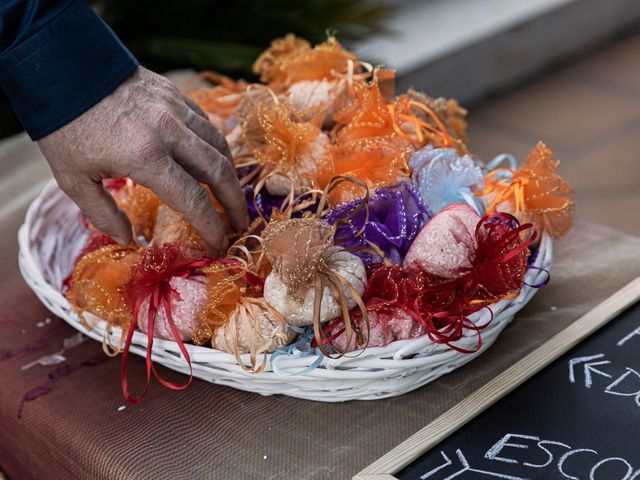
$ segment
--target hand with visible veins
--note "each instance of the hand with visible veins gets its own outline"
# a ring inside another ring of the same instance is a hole
[[[47,160],[59,185],[80,208],[92,224],[122,244],[131,243],[132,235],[129,220],[102,185],[102,179],[127,177],[153,190],[163,202],[182,214],[200,234],[204,242],[214,254],[223,255],[229,245],[223,224],[201,183],[208,186],[223,207],[234,229],[241,231],[247,228],[249,220],[244,195],[236,175],[231,154],[224,135],[209,123],[207,115],[190,99],[181,93],[175,85],[165,78],[140,66],[131,77],[96,105],[68,124],[38,141],[38,146]]]

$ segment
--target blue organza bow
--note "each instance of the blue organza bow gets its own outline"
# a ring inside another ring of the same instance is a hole
[[[413,154],[410,165],[413,169],[412,180],[414,185],[420,193],[422,199],[432,210],[434,215],[449,205],[457,203],[468,203],[481,214],[484,206],[475,196],[473,192],[483,190],[483,172],[479,165],[468,155],[460,156],[455,149],[447,148],[434,148],[430,145]]]

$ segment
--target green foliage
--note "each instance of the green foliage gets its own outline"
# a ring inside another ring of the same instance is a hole
[[[355,0],[178,0],[161,2],[157,0],[103,0],[95,2],[95,7],[137,57],[149,67],[158,70],[189,67],[215,70],[236,76],[250,77],[251,65],[259,53],[267,47],[272,39],[293,33],[315,43],[324,41],[328,28],[337,31],[339,40],[348,46],[367,36],[384,32],[382,22],[391,12],[391,8],[379,2]]]

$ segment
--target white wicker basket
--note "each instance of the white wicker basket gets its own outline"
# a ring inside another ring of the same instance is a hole
[[[324,358],[318,368],[303,370],[317,360],[316,356],[280,356],[275,360],[279,373],[273,371],[270,358],[267,370],[257,374],[247,373],[238,365],[234,356],[208,347],[186,344],[192,363],[194,376],[212,382],[265,395],[278,394],[319,401],[335,402],[357,399],[378,399],[400,395],[415,389],[467,363],[490,347],[515,314],[531,299],[537,289],[525,285],[517,298],[500,301],[490,307],[495,317],[482,332],[482,348],[473,354],[461,353],[442,344],[435,344],[425,336],[415,339],[396,341],[384,347],[367,348],[358,355],[354,352],[339,359]],[[86,233],[79,210],[53,181],[43,191],[30,207],[19,233],[19,265],[24,278],[47,308],[78,330],[99,341],[103,339],[105,323],[99,320],[91,331],[86,330],[61,292],[62,281],[71,271],[73,262],[85,239]],[[188,368],[176,342],[155,338],[152,359],[172,369],[188,374]],[[548,235],[543,234],[534,268],[527,271],[524,282],[529,285],[536,285],[545,279],[552,262],[552,242]],[[144,357],[147,340],[147,336],[136,330],[133,337],[132,352]],[[477,339],[471,332],[455,344],[470,350],[475,347]],[[490,314],[485,310],[471,315],[470,319],[478,325],[489,321]],[[111,339],[115,345],[121,332],[117,329]]]

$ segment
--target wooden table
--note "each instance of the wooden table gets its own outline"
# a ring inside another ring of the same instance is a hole
[[[374,401],[324,404],[278,396],[264,397],[196,380],[186,392],[171,392],[154,383],[144,401],[139,406],[126,406],[120,391],[119,358],[87,367],[86,361],[100,358],[101,346],[89,340],[67,352],[67,365],[73,372],[51,383],[51,392],[25,404],[22,418],[16,418],[23,394],[44,382],[56,366],[21,368],[38,357],[61,350],[63,341],[76,333],[60,320],[44,321],[49,315],[22,280],[17,268],[17,231],[27,205],[49,175],[45,164],[24,136],[0,143],[0,252],[0,348],[14,353],[41,338],[41,348],[0,361],[0,467],[13,479],[45,478],[130,479],[146,478],[305,479],[348,478],[521,358],[636,276],[640,270],[640,239],[600,226],[578,221],[572,233],[557,244],[552,280],[516,318],[487,353],[465,367],[418,390],[398,398]],[[136,357],[130,361],[130,378],[143,378],[144,361]],[[164,370],[163,374],[177,378],[175,373]]]

